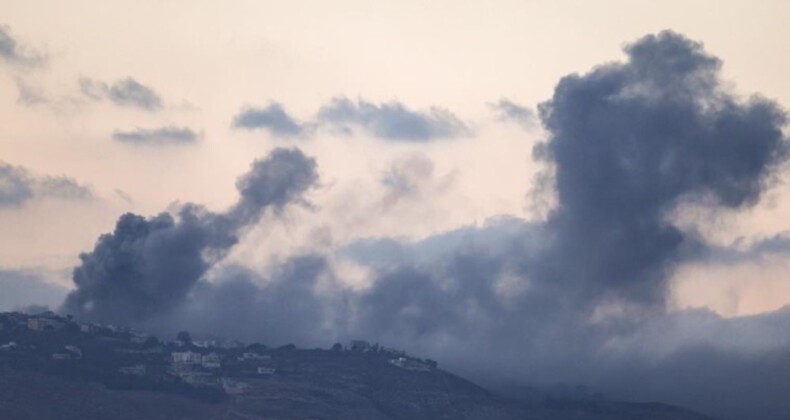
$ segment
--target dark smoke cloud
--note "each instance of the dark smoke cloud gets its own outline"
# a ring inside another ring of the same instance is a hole
[[[708,262],[720,264],[737,264],[743,262],[758,261],[773,257],[781,257],[790,254],[790,232],[784,231],[768,237],[754,238],[739,238],[733,243],[728,246],[709,246],[703,253],[702,258]]]
[[[196,142],[200,136],[193,130],[187,127],[164,126],[156,129],[147,129],[139,128],[129,131],[116,131],[111,135],[114,140],[130,144],[145,145],[176,145],[191,144]]]
[[[40,53],[32,50],[28,47],[19,43],[15,38],[11,36],[10,29],[4,25],[0,25],[0,57],[5,63],[16,66],[33,67],[43,65],[46,61],[46,57]]]
[[[738,208],[754,204],[787,156],[787,143],[780,132],[786,116],[775,103],[756,97],[742,103],[721,88],[718,78],[719,60],[705,53],[700,45],[672,32],[664,32],[656,36],[648,36],[627,47],[629,62],[601,67],[583,76],[574,75],[563,78],[556,88],[553,98],[540,106],[541,121],[551,134],[548,141],[535,148],[535,156],[553,165],[559,206],[549,222],[557,234],[554,256],[565,268],[554,281],[567,284],[596,296],[608,295],[649,303],[663,304],[667,274],[673,263],[696,245],[693,234],[682,232],[668,220],[670,212],[686,201],[704,202],[711,206]]]
[[[490,106],[497,112],[499,119],[505,121],[509,120],[518,123],[523,128],[527,130],[534,128],[537,123],[537,118],[534,111],[527,107],[515,103],[507,99],[503,98]]]
[[[746,324],[709,314],[707,322],[700,323],[696,312],[665,313],[669,277],[679,263],[706,256],[712,250],[696,232],[682,230],[672,222],[672,213],[685,203],[736,209],[755,204],[787,158],[787,140],[781,135],[786,116],[776,104],[758,97],[742,101],[730,95],[718,80],[719,60],[705,53],[701,45],[669,31],[641,39],[626,48],[628,61],[601,66],[586,74],[562,78],[552,99],[540,105],[540,118],[550,137],[535,149],[535,157],[550,165],[558,204],[544,225],[524,225],[520,230],[493,225],[468,236],[479,241],[459,242],[454,234],[434,238],[441,246],[428,246],[428,241],[409,246],[390,241],[353,251],[360,262],[373,261],[379,275],[374,286],[354,298],[355,324],[346,330],[362,332],[386,342],[405,343],[477,375],[493,371],[517,381],[586,383],[618,397],[681,403],[727,418],[742,418],[758,412],[762,418],[782,418],[784,398],[768,397],[758,375],[747,373],[750,368],[763,372],[787,359],[790,342],[751,347],[743,343],[763,342],[790,326],[785,311]],[[725,369],[740,386],[704,386],[707,382],[721,381],[724,376],[707,371],[733,362],[740,367]],[[760,251],[783,249],[783,237],[755,247]],[[424,258],[428,249],[442,249],[435,258]],[[790,375],[773,373],[772,380],[790,379]],[[476,361],[496,353],[496,360]],[[520,233],[502,236],[503,230]],[[675,372],[690,372],[679,379]]]
[[[102,320],[137,321],[152,316],[162,328],[186,328],[206,334],[228,334],[273,344],[327,345],[336,340],[364,338],[436,359],[452,369],[493,383],[584,384],[618,398],[678,403],[724,418],[782,418],[786,416],[790,317],[787,309],[754,317],[726,319],[705,310],[667,311],[668,279],[680,263],[708,257],[716,250],[699,235],[674,223],[673,215],[689,203],[720,209],[740,210],[756,203],[787,159],[784,112],[775,103],[756,97],[744,101],[732,96],[719,80],[720,61],[706,53],[701,45],[670,31],[642,38],[625,48],[627,61],[600,66],[585,74],[567,76],[558,83],[552,98],[539,106],[539,115],[549,137],[534,150],[535,157],[549,167],[557,204],[544,223],[502,218],[411,243],[389,238],[358,242],[333,255],[296,255],[263,274],[241,267],[214,268],[212,282],[202,280],[210,266],[235,243],[238,229],[255,221],[263,209],[296,201],[316,179],[313,162],[292,150],[238,181],[243,199],[225,214],[212,214],[189,206],[178,221],[168,215],[150,219],[126,215],[133,227],[103,237],[75,272],[76,289],[65,307]],[[385,138],[425,140],[426,129],[402,108],[340,100],[321,112],[334,124],[348,124]],[[370,284],[358,288],[345,287],[335,261],[351,259],[371,270]],[[783,236],[760,249],[783,249]],[[403,133],[387,125],[404,116]],[[379,119],[392,112],[399,117],[385,123]],[[247,193],[252,184],[270,186]],[[114,308],[128,308],[129,313],[116,313]]]
[[[108,322],[137,322],[162,313],[179,303],[210,266],[210,260],[204,255],[208,252],[221,252],[236,242],[236,238],[231,234],[214,228],[211,215],[201,215],[188,206],[179,215],[178,221],[169,214],[164,213],[149,219],[132,214],[125,214],[118,220],[114,232],[101,236],[93,252],[80,255],[81,265],[74,270],[73,278],[76,289],[67,297],[64,310],[85,319],[93,319]]]
[[[336,293],[320,293],[321,277],[327,272],[327,263],[324,257],[312,254],[296,256],[284,262],[265,277],[242,267],[225,267],[219,275],[220,283],[203,282],[195,289],[193,297],[169,321],[175,329],[179,325],[189,325],[194,332],[214,335],[218,333],[252,342],[260,342],[263,336],[269,344],[304,343],[324,344],[321,338],[334,337],[338,320],[347,315],[341,295]],[[331,290],[339,290],[336,283],[328,285]],[[216,308],[227,308],[221,312]],[[255,326],[249,325],[253,319]]]
[[[129,76],[128,78],[117,81],[109,85],[105,82],[93,80],[88,78],[80,78],[79,83],[81,92],[90,99],[98,101],[106,99],[117,105],[122,106],[134,107],[150,111],[157,111],[163,108],[163,101],[159,94],[150,87],[142,84]]]
[[[63,310],[84,319],[124,323],[139,323],[172,311],[178,307],[206,272],[237,240],[241,229],[253,222],[268,208],[278,210],[290,202],[295,201],[317,180],[315,162],[296,150],[276,149],[265,159],[254,162],[250,172],[241,178],[237,184],[241,197],[235,206],[226,213],[213,213],[193,204],[185,205],[176,217],[167,213],[148,218],[132,214],[123,215],[118,221],[114,232],[101,236],[92,252],[80,255],[81,265],[74,270],[73,278],[76,288],[66,299]]]
[[[10,165],[0,161],[0,208],[7,207],[18,207],[35,198],[54,198],[70,200],[90,200],[94,198],[92,190],[72,179],[64,176],[35,176],[23,167]]]
[[[260,108],[248,107],[244,109],[233,119],[233,127],[250,130],[259,129],[265,129],[275,136],[282,137],[297,137],[307,134],[308,128],[303,124],[298,122],[285,111],[281,104],[273,102],[264,108]]]
[[[23,309],[20,305],[36,305],[50,307],[56,307],[63,299],[67,295],[67,290],[63,287],[49,283],[33,272],[24,271],[0,268],[0,289],[2,292],[0,295],[0,312]]]

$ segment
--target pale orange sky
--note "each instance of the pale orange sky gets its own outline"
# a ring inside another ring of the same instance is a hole
[[[329,248],[363,237],[385,235],[419,238],[503,214],[532,218],[528,194],[535,168],[530,156],[532,145],[544,135],[539,129],[528,131],[497,121],[488,104],[504,97],[530,107],[549,98],[560,77],[622,58],[621,46],[646,34],[669,28],[704,43],[708,52],[724,60],[723,77],[742,95],[758,93],[790,107],[790,57],[788,53],[790,1],[477,1],[331,1],[279,2],[249,1],[137,1],[133,2],[4,0],[0,2],[0,20],[19,43],[48,55],[47,65],[39,69],[0,68],[0,160],[42,175],[66,175],[91,186],[99,198],[87,203],[49,199],[32,201],[17,209],[0,209],[0,267],[45,269],[56,281],[69,282],[63,271],[76,263],[78,252],[89,250],[98,235],[111,229],[118,215],[129,210],[149,215],[164,210],[174,202],[194,201],[220,210],[235,199],[234,179],[256,158],[277,146],[298,146],[318,159],[323,187],[312,194],[316,210],[292,214],[289,224],[272,228],[279,242],[255,253],[243,247],[237,252],[245,258],[262,261],[275,253],[312,246],[317,233],[330,232]],[[376,101],[398,100],[412,108],[445,107],[473,126],[474,136],[425,144],[393,144],[363,136],[344,138],[325,133],[312,140],[277,140],[262,132],[240,132],[229,125],[242,106],[279,101],[296,117],[306,119],[336,94]],[[790,303],[785,261],[768,265],[725,270],[715,267],[687,267],[677,275],[677,307],[707,305],[726,315],[760,312]],[[780,185],[758,207],[745,213],[695,221],[714,240],[725,244],[740,236],[766,235],[790,229],[790,188]],[[81,96],[76,82],[81,76],[109,82],[131,76],[156,90],[164,100],[164,110],[155,113],[90,102]],[[423,188],[425,193],[384,212],[378,204],[385,198],[377,180],[396,163],[413,158],[427,158],[435,165]],[[202,133],[198,145],[149,148],[119,144],[109,138],[114,130],[164,125],[188,126]],[[28,107],[17,104],[17,79],[45,94],[50,103]],[[347,210],[350,195],[368,196]],[[126,202],[114,190],[128,194],[134,201]]]

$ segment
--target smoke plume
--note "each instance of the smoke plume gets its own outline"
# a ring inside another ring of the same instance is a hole
[[[239,180],[240,201],[225,213],[214,213],[190,204],[176,217],[166,214],[147,219],[133,214],[122,217],[114,233],[103,236],[74,272],[75,290],[66,300],[65,309],[88,319],[131,322],[153,319],[198,333],[233,336],[279,344],[322,345],[358,336],[434,358],[456,370],[493,383],[542,384],[561,382],[586,384],[618,398],[679,403],[727,418],[780,418],[785,409],[790,373],[773,367],[789,365],[788,311],[742,319],[725,319],[705,310],[668,311],[668,279],[680,263],[723,252],[707,244],[701,235],[677,225],[672,216],[686,203],[736,211],[756,204],[788,158],[784,111],[775,103],[756,96],[744,100],[731,93],[720,80],[721,61],[705,52],[701,44],[669,31],[643,37],[625,48],[626,61],[602,65],[585,74],[566,75],[556,86],[553,97],[539,106],[540,120],[549,135],[534,150],[534,157],[547,165],[557,204],[543,223],[499,218],[482,227],[458,229],[413,243],[387,238],[360,240],[335,253],[296,255],[265,274],[243,267],[224,267],[210,282],[203,279],[207,271],[237,242],[241,230],[255,223],[266,209],[277,210],[298,201],[316,180],[315,163],[296,150],[276,151]],[[335,263],[349,259],[373,273],[365,287],[348,287]],[[760,381],[769,377],[771,388]]]
[[[317,181],[316,162],[296,150],[276,149],[265,159],[254,162],[250,171],[237,182],[240,200],[226,213],[214,213],[194,204],[185,205],[176,216],[166,213],[149,218],[127,213],[118,220],[114,232],[101,236],[92,252],[80,255],[81,265],[74,270],[73,278],[76,288],[66,299],[63,310],[84,319],[123,323],[138,323],[167,313],[177,308],[210,267],[235,244],[242,229],[255,222],[266,209],[280,210],[289,203],[297,200]]]

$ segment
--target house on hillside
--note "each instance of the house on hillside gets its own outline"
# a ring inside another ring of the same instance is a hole
[[[273,375],[276,371],[276,369],[272,367],[258,367],[257,369],[257,373],[263,375]]]
[[[373,348],[370,344],[369,342],[362,340],[352,340],[350,343],[349,347],[351,351],[360,352],[367,352],[372,350]]]
[[[383,346],[381,346],[380,349],[381,352],[391,354],[393,355],[404,356],[407,354],[404,350],[400,350]]]
[[[219,342],[219,347],[225,349],[239,349],[245,347],[245,343],[235,340],[232,340],[228,341],[224,341],[220,343]]]
[[[217,369],[221,368],[221,358],[218,354],[214,353],[210,353],[202,356],[201,361],[201,366],[205,368],[212,369]]]
[[[201,354],[196,352],[188,351],[183,352],[175,352],[171,353],[172,360],[174,364],[201,364],[203,359]]]
[[[431,370],[432,365],[421,361],[404,357],[400,357],[398,358],[389,360],[389,363],[397,367],[408,370],[415,371],[426,372]]]
[[[138,376],[145,376],[147,371],[146,365],[140,364],[136,364],[138,365],[120,367],[118,370],[122,374]]]
[[[195,366],[202,364],[202,355],[199,353],[188,351],[183,352],[175,352],[171,353],[172,361],[171,367],[173,372],[178,373],[176,374],[193,371]]]
[[[193,386],[198,387],[214,387],[218,385],[218,379],[211,374],[212,373],[204,372],[190,371],[192,372],[182,372],[177,375],[185,382]]]
[[[44,317],[32,317],[27,319],[27,325],[28,329],[36,331],[45,331],[58,330],[64,327],[65,323],[59,320],[54,318]]]
[[[0,351],[10,351],[14,350],[18,347],[17,343],[16,343],[12,341],[12,342],[7,343],[2,345],[0,345]]]
[[[221,382],[223,389],[227,394],[234,395],[243,394],[248,389],[249,385],[245,382],[240,381],[228,378],[222,378]]]
[[[202,348],[206,348],[217,347],[217,341],[215,340],[195,340],[191,342],[195,347]]]
[[[72,354],[73,359],[82,359],[83,354],[81,350],[78,346],[74,345],[67,345],[66,344],[65,349],[68,353]]]
[[[101,330],[101,326],[98,325],[93,323],[84,323],[80,324],[80,331],[87,334],[93,334],[98,332]]]
[[[240,361],[250,361],[267,360],[271,360],[271,356],[266,354],[261,354],[253,352],[245,352],[237,359]]]

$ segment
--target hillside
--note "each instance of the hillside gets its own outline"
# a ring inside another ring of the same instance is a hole
[[[19,419],[253,419],[513,419],[704,419],[688,411],[660,404],[627,404],[600,400],[592,401],[551,400],[523,402],[498,396],[464,379],[438,368],[436,363],[360,341],[346,347],[336,346],[333,350],[301,349],[289,346],[274,349],[258,344],[174,341],[162,342],[139,332],[95,325],[84,325],[53,315],[30,317],[19,314],[1,314],[0,323],[0,418]]]

